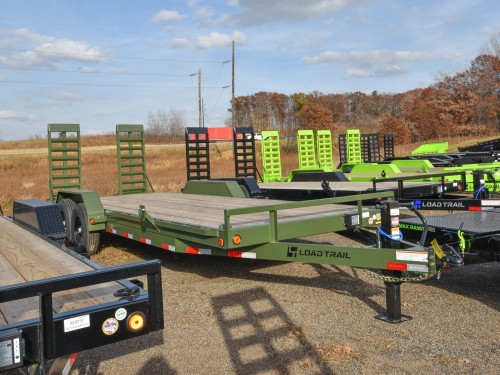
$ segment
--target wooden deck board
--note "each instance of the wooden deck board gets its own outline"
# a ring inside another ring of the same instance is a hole
[[[2,272],[0,278],[0,286],[10,285],[23,282],[43,279],[92,270],[93,268],[31,233],[23,229],[6,219],[0,217],[0,265]],[[122,287],[118,283],[107,283],[98,285],[56,293],[53,296],[54,312],[60,312],[116,300],[112,293]],[[3,316],[8,323],[38,317],[38,299],[35,297],[4,303],[0,307]]]
[[[284,203],[286,201],[240,198],[233,198],[190,194],[170,193],[148,193],[142,194],[103,197],[101,201],[105,210],[137,216],[139,204],[145,206],[147,211],[154,219],[212,229],[216,229],[224,223],[224,210],[247,207],[261,207]],[[356,211],[351,205],[336,205],[334,210],[331,205],[322,205],[282,210],[278,214],[278,222],[280,223],[319,217],[335,216]],[[269,225],[269,212],[231,216],[231,222],[233,226]]]

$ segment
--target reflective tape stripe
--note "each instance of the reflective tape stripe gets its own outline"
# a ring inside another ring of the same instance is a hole
[[[108,227],[108,232],[114,234],[116,234],[116,229],[110,227],[109,229]]]
[[[133,237],[134,239],[133,234],[126,232],[124,232],[124,237],[126,238],[133,239]]]
[[[151,243],[151,240],[144,237],[141,237],[140,240],[140,242],[151,245],[152,241]]]
[[[211,249],[193,248],[188,248],[190,247],[186,248],[186,253],[191,254],[212,255],[210,254],[212,253]]]
[[[175,246],[171,246],[171,245],[164,243],[163,242],[161,247],[166,250],[175,252],[176,250]]]

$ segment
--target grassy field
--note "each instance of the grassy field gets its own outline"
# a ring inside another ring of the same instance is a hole
[[[0,199],[0,204],[5,214],[11,215],[13,199],[49,199],[47,139],[34,139],[22,141],[0,142],[0,174],[1,178]],[[114,135],[82,137],[82,166],[83,188],[95,190],[102,196],[117,194],[118,189],[116,151],[112,148],[104,146],[115,146]],[[182,142],[175,144],[172,140],[160,139],[146,139],[147,172],[155,191],[162,191],[179,192],[186,182],[185,148]],[[213,178],[234,176],[234,162],[231,143],[211,143],[211,173]],[[288,175],[291,169],[298,168],[298,163],[295,142],[283,141],[282,146],[282,175]],[[474,139],[457,138],[448,140],[450,145],[449,151],[456,151],[458,146],[475,143],[485,139]],[[409,154],[419,144],[396,146],[396,155],[402,155]],[[260,148],[258,144],[257,168],[261,170]],[[338,151],[334,149],[334,163],[337,164],[339,159]],[[8,150],[17,150],[18,154],[7,154]],[[38,153],[29,153],[29,150],[38,150]],[[167,147],[157,145],[171,144]]]

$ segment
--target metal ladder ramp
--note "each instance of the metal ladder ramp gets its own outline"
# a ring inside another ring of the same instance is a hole
[[[318,130],[316,136],[318,167],[329,173],[334,170],[333,160],[332,141],[331,130]]]
[[[380,141],[379,134],[361,134],[361,153],[363,162],[368,162],[372,163],[381,161],[380,152]]]
[[[143,193],[147,192],[148,183],[152,191],[154,191],[146,173],[146,160],[145,153],[144,132],[143,125],[116,125],[116,135],[117,155],[118,167],[119,189],[118,194],[122,194]]]
[[[186,161],[187,171],[187,181],[196,180],[201,180],[210,179],[210,154],[208,130],[207,128],[192,127],[186,127],[185,134]]]
[[[48,124],[48,145],[49,151],[48,155],[49,161],[49,184],[51,199],[53,202],[57,197],[57,192],[62,189],[82,189],[82,183],[81,156],[80,129],[80,124]]]
[[[384,134],[383,137],[383,144],[384,160],[388,158],[392,158],[395,156],[394,145],[394,135],[392,134]]]
[[[261,144],[262,150],[263,178],[262,177],[263,182],[276,182],[283,181],[281,174],[281,169],[280,146],[278,131],[263,131]]]
[[[297,135],[298,148],[299,166],[299,170],[308,170],[317,169],[318,167],[316,160],[315,149],[314,134],[313,130],[298,130]]]
[[[361,137],[359,129],[350,129],[346,131],[346,136],[347,164],[359,164],[363,163],[362,155],[361,150]]]
[[[257,177],[257,171],[255,150],[254,127],[244,127],[242,128],[233,128],[233,147],[235,166],[235,177],[253,177],[256,181]]]

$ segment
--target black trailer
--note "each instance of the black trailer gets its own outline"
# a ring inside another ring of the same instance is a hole
[[[141,336],[163,328],[163,317],[161,268],[158,260],[149,261],[109,268],[103,268],[86,258],[68,249],[60,243],[65,240],[64,226],[58,205],[53,203],[33,200],[15,201],[13,219],[0,215],[0,372],[18,369],[30,374],[49,374],[68,373],[78,352],[116,342]],[[135,277],[145,277],[148,286],[143,287],[142,283]]]

